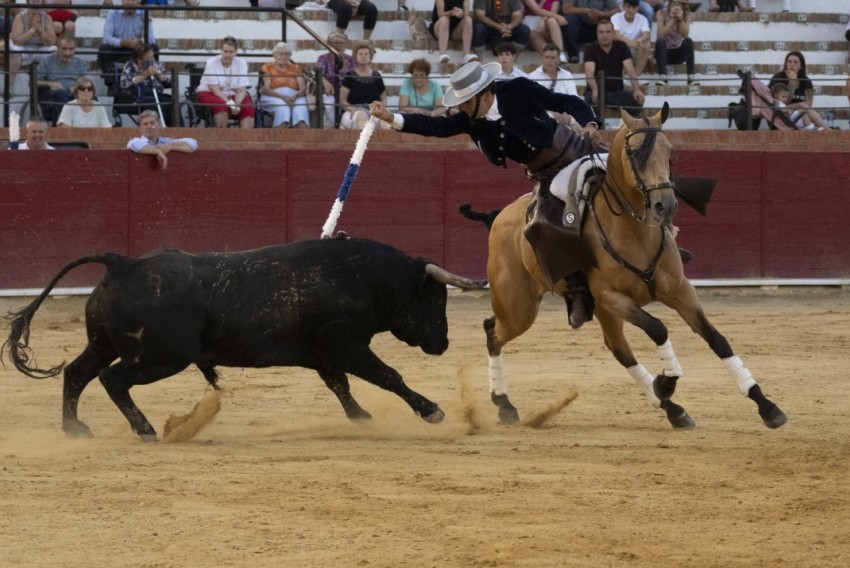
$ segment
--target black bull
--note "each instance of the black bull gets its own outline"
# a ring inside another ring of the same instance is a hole
[[[11,334],[3,346],[17,370],[33,378],[55,377],[64,367],[63,429],[68,435],[91,436],[89,428],[77,418],[78,399],[86,386],[98,376],[108,394],[143,441],[156,440],[156,432],[129,395],[130,388],[168,378],[194,363],[214,388],[218,377],[215,366],[247,367],[300,366],[316,370],[341,403],[350,420],[371,417],[351,396],[347,372],[401,396],[422,419],[437,423],[445,417],[439,406],[407,387],[399,373],[387,365],[368,347],[374,335],[385,331],[428,354],[438,355],[447,350],[446,283],[465,288],[481,287],[483,283],[458,277],[423,259],[414,259],[389,246],[359,238],[306,241],[245,252],[190,254],[177,250],[157,250],[139,258],[106,253],[82,257],[67,264],[29,306],[10,313]],[[66,273],[88,262],[104,264],[108,271],[88,300],[86,307],[87,347],[73,362],[44,370],[30,365],[30,321],[48,294]]]

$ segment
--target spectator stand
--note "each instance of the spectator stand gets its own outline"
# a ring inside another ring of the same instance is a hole
[[[781,68],[785,53],[797,49],[806,55],[808,72],[815,85],[815,108],[823,113],[834,108],[840,124],[847,125],[848,103],[843,91],[847,76],[847,44],[843,37],[848,17],[846,9],[832,0],[807,0],[803,12],[781,13],[782,0],[760,0],[757,12],[708,13],[705,6],[695,14],[690,34],[695,43],[698,87],[687,87],[684,66],[670,66],[667,87],[656,87],[653,66],[641,78],[647,97],[645,109],[658,109],[667,100],[674,112],[666,127],[677,129],[727,129],[728,103],[740,100],[738,70],[748,71],[765,80]],[[325,38],[335,27],[334,12],[307,2],[287,14],[282,8],[251,8],[242,0],[204,0],[200,7],[176,6],[143,7],[154,19],[154,31],[160,50],[160,60],[176,70],[179,79],[173,91],[180,101],[189,79],[184,69],[187,62],[201,65],[218,51],[220,38],[231,34],[241,41],[239,55],[249,61],[253,74],[269,57],[276,41],[286,40],[294,50],[293,60],[310,72],[317,57],[327,51],[315,38]],[[418,18],[430,20],[433,0],[407,0],[408,11],[398,10],[395,0],[378,1],[379,17],[372,41],[377,49],[373,66],[384,75],[390,107],[395,106],[408,62],[421,56],[435,64],[431,77],[444,86],[461,61],[459,42],[450,42],[450,64],[438,64],[432,41],[412,39],[411,22]],[[91,61],[99,101],[112,105],[94,63],[108,6],[74,4],[81,14],[77,21],[78,56]],[[3,80],[3,126],[10,109],[19,108],[30,92],[23,72],[9,91]],[[528,73],[539,65],[539,55],[526,51],[521,54],[517,65]],[[579,94],[585,89],[583,69],[579,63],[566,66],[576,78]],[[349,38],[354,41],[362,37],[362,22],[355,18],[348,27]],[[487,62],[496,58],[486,54]],[[616,126],[616,118],[609,126]]]

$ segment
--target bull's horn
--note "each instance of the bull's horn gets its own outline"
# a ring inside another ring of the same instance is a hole
[[[464,289],[480,289],[486,287],[488,281],[484,280],[473,280],[452,273],[434,264],[428,263],[425,267],[425,272],[431,276],[436,280],[442,283]]]

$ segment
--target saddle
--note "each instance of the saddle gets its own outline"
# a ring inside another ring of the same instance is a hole
[[[595,181],[599,179],[600,174],[604,176],[607,154],[581,157],[558,173],[551,182],[540,182],[527,212],[527,223],[524,234],[534,250],[538,264],[552,286],[559,281],[576,272],[583,272],[595,265],[595,260],[591,251],[581,239],[581,223],[585,205]]]

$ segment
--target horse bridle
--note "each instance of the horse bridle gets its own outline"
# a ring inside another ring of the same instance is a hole
[[[642,270],[625,260],[613,247],[606,237],[595,211],[592,195],[587,198],[587,205],[591,213],[602,246],[617,263],[635,274],[647,285],[652,300],[656,300],[656,292],[654,278],[655,270],[662,255],[666,238],[663,227],[661,227],[661,237],[658,248],[648,267]],[[638,170],[634,153],[629,142],[629,138],[637,133],[660,132],[664,129],[658,127],[647,127],[630,131],[625,135],[624,146],[633,174],[637,183],[637,188],[644,197],[644,211],[649,210],[650,206],[649,196],[652,191],[667,189],[675,189],[674,183],[670,181],[647,186],[641,177]],[[646,223],[646,216],[639,214],[626,197],[622,188],[616,187],[622,199],[615,195],[611,195],[624,210],[628,209],[633,217],[641,223]],[[604,190],[603,196],[612,214],[619,216],[613,209]],[[606,186],[610,188],[606,181],[598,187]]]
[[[631,168],[637,184],[637,188],[641,193],[643,197],[645,211],[649,209],[650,205],[650,192],[658,190],[671,189],[675,190],[675,185],[672,181],[669,181],[647,186],[640,175],[637,165],[633,149],[629,141],[630,137],[640,133],[659,132],[663,132],[662,127],[646,127],[629,131],[625,136],[624,147]],[[646,216],[639,214],[635,208],[629,205],[630,212],[634,218],[643,223],[646,222]],[[628,199],[625,204],[629,204]],[[621,195],[624,193],[620,190]]]

